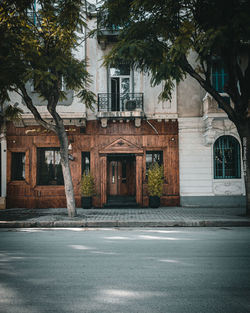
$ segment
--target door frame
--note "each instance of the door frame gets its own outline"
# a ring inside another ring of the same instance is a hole
[[[122,137],[119,137],[104,147],[99,151],[100,168],[101,184],[101,206],[107,203],[107,170],[108,172],[107,165],[108,167],[107,161],[107,157],[115,154],[119,156],[132,154],[135,156],[135,162],[136,164],[135,169],[136,175],[135,179],[136,197],[136,201],[139,206],[142,206],[142,198],[143,192],[142,194],[143,183],[142,185],[143,179],[143,158],[144,152],[143,148],[133,143]]]
[[[140,206],[144,205],[143,204],[143,194],[142,190],[143,186],[143,154],[135,154],[135,187],[136,203]],[[108,154],[101,154],[100,156],[101,172],[101,207],[103,207],[103,205],[107,203],[108,185],[108,172]]]

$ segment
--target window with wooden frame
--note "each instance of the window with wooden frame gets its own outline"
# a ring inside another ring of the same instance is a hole
[[[232,136],[221,136],[215,141],[214,146],[214,179],[235,179],[241,177],[240,154],[240,145],[237,139]]]
[[[11,179],[12,181],[17,180],[25,180],[25,152],[12,152],[11,155]]]
[[[63,185],[64,183],[62,170],[60,153],[59,148],[38,148],[37,151],[37,185]]]

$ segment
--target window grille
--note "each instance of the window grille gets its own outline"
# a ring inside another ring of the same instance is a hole
[[[223,136],[218,138],[214,144],[214,179],[228,179],[239,178],[241,177],[240,158],[240,146],[238,140],[231,136]]]

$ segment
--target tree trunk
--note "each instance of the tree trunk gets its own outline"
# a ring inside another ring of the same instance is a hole
[[[26,89],[25,85],[20,85],[20,89],[22,93],[22,96],[27,106],[34,116],[36,121],[42,126],[47,129],[56,133],[59,139],[60,144],[60,148],[61,162],[63,174],[64,181],[65,193],[67,205],[68,214],[71,218],[77,215],[77,212],[75,206],[75,202],[73,185],[70,167],[69,165],[68,146],[68,140],[63,121],[59,115],[56,111],[56,106],[58,102],[59,96],[57,93],[56,98],[53,94],[48,101],[47,108],[54,120],[56,125],[55,126],[48,123],[42,118],[38,110],[33,104],[32,100],[29,96]]]
[[[246,215],[250,216],[250,163],[250,135],[248,131],[248,136],[243,138],[243,154],[244,170],[244,174],[246,193]]]
[[[69,217],[74,217],[78,214],[77,213],[75,205],[74,191],[71,173],[69,161],[68,148],[68,140],[67,135],[65,131],[64,126],[60,127],[57,127],[57,133],[59,138],[60,144],[60,148],[61,162],[64,180],[65,193],[66,197],[67,207]]]
[[[243,169],[245,186],[246,198],[246,215],[250,216],[250,163],[250,129],[248,125],[242,126],[245,124],[241,123],[240,127],[237,127],[241,139],[242,149]]]

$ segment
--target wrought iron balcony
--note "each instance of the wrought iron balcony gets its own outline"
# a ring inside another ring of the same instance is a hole
[[[98,112],[117,112],[136,111],[143,111],[143,93],[99,93],[98,96]]]

